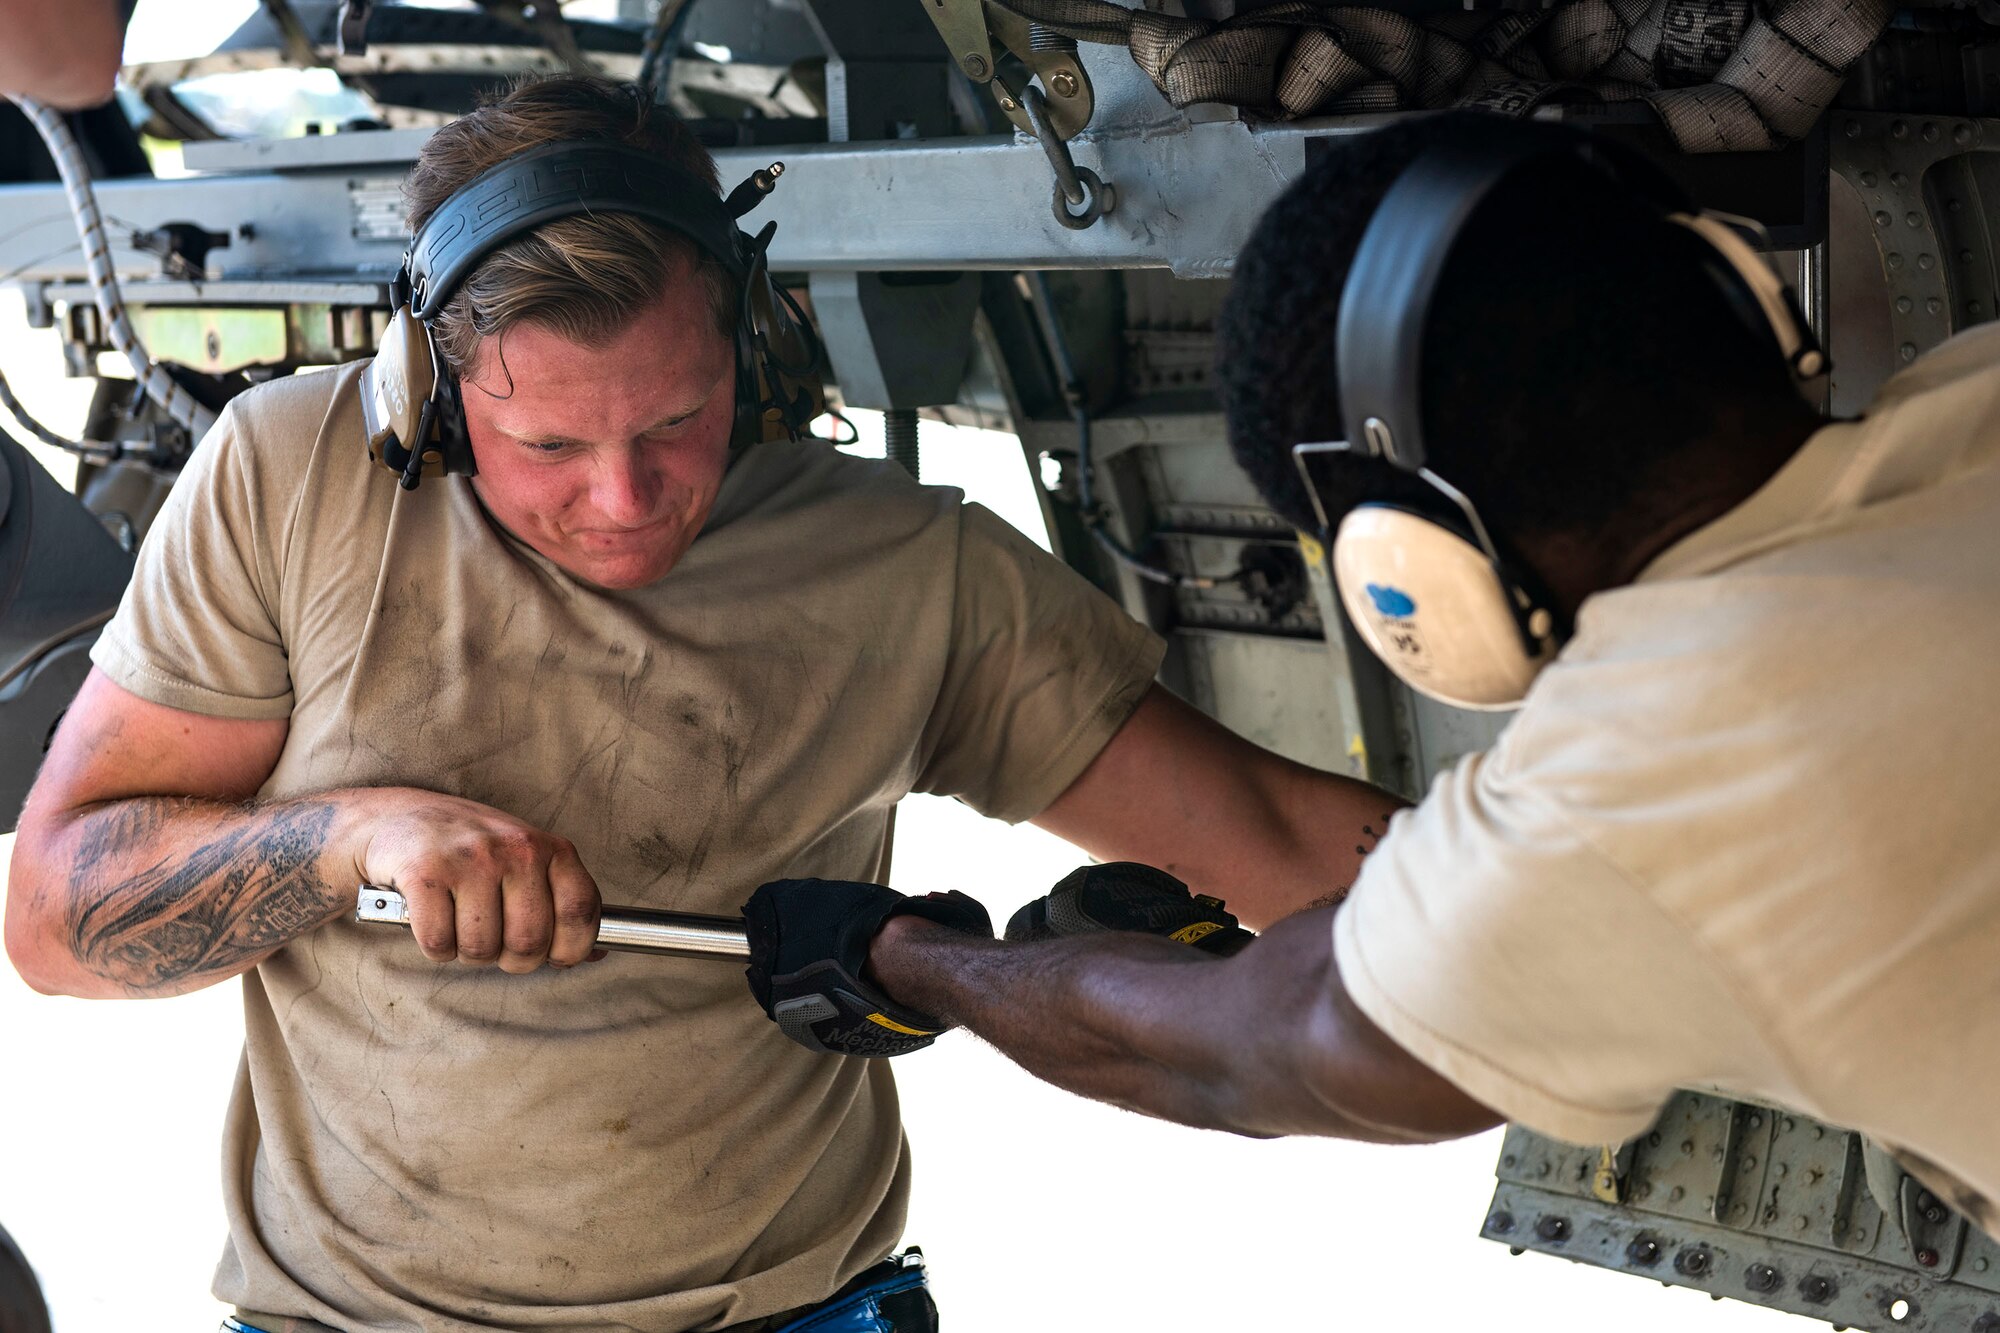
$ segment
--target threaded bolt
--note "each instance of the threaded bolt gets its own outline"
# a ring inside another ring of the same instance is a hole
[[[888,459],[903,467],[913,479],[920,479],[920,450],[918,434],[918,415],[914,408],[886,410],[884,416],[885,454]]]

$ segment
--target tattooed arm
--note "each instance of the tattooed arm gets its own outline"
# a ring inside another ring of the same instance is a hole
[[[25,979],[37,989],[83,995],[166,995],[188,991],[237,974],[288,940],[332,917],[339,905],[319,861],[334,813],[325,801],[257,808],[243,804],[270,773],[285,740],[285,722],[217,720],[141,701],[94,671],[66,716],[21,818],[10,875],[6,926],[9,953]]]
[[[211,718],[149,703],[93,672],[66,716],[21,818],[10,872],[6,919],[7,952],[26,982],[39,991],[84,996],[165,996],[196,990],[241,973],[284,944],[351,911],[362,880],[399,886],[409,896],[417,944],[433,960],[494,963],[511,972],[588,957],[596,932],[597,891],[568,843],[472,801],[405,788],[348,789],[284,802],[248,803],[277,764],[288,724]]]
[[[1386,831],[1390,816],[1408,804],[1398,796],[1355,779],[1311,769],[1253,745],[1156,685],[1083,774],[1034,823],[1083,848],[1101,861],[1134,860],[1169,870],[1196,891],[1222,898],[1245,925],[1259,930],[1304,908],[1338,903],[1355,881],[1361,861]]]

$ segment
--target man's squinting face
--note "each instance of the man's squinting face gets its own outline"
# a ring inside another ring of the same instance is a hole
[[[685,265],[656,301],[602,347],[580,346],[537,324],[520,324],[485,342],[461,386],[470,443],[478,469],[472,485],[489,512],[510,531],[570,574],[603,589],[630,589],[664,578],[686,551],[710,513],[726,469],[734,413],[733,345],[716,327],[704,289],[692,265]]]

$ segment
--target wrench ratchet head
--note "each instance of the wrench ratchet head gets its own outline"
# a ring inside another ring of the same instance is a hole
[[[409,925],[409,913],[407,901],[398,891],[364,883],[359,888],[355,921],[362,922]]]

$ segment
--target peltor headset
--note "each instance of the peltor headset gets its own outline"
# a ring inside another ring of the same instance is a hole
[[[765,255],[776,223],[751,236],[736,223],[771,191],[783,170],[781,163],[756,172],[722,200],[702,181],[635,147],[615,142],[579,141],[548,143],[507,159],[480,174],[446,199],[415,234],[390,290],[394,313],[373,362],[362,374],[362,404],[370,454],[400,475],[405,489],[414,489],[421,475],[475,473],[456,384],[432,338],[431,325],[460,283],[489,253],[556,218],[601,212],[628,212],[677,231],[723,265],[742,293],[735,330],[736,394],[732,447],[778,438],[797,438],[823,409],[821,342],[795,301],[769,274]]]
[[[1528,571],[1505,557],[1468,497],[1429,467],[1421,408],[1423,342],[1443,273],[1469,220],[1498,187],[1532,164],[1567,157],[1599,173],[1704,243],[1704,267],[1756,335],[1769,340],[1800,383],[1825,371],[1825,358],[1779,277],[1721,215],[1699,213],[1685,192],[1644,158],[1611,143],[1551,127],[1521,127],[1486,144],[1441,146],[1424,154],[1397,178],[1370,219],[1344,285],[1337,329],[1337,369],[1347,440],[1295,445],[1293,457],[1324,531],[1331,526],[1311,467],[1317,455],[1344,453],[1377,458],[1425,483],[1448,503],[1449,519],[1388,503],[1364,503],[1345,515],[1332,542],[1332,570],[1344,606],[1363,640],[1410,688],[1451,706],[1485,710],[1513,708],[1568,635],[1566,620]]]

